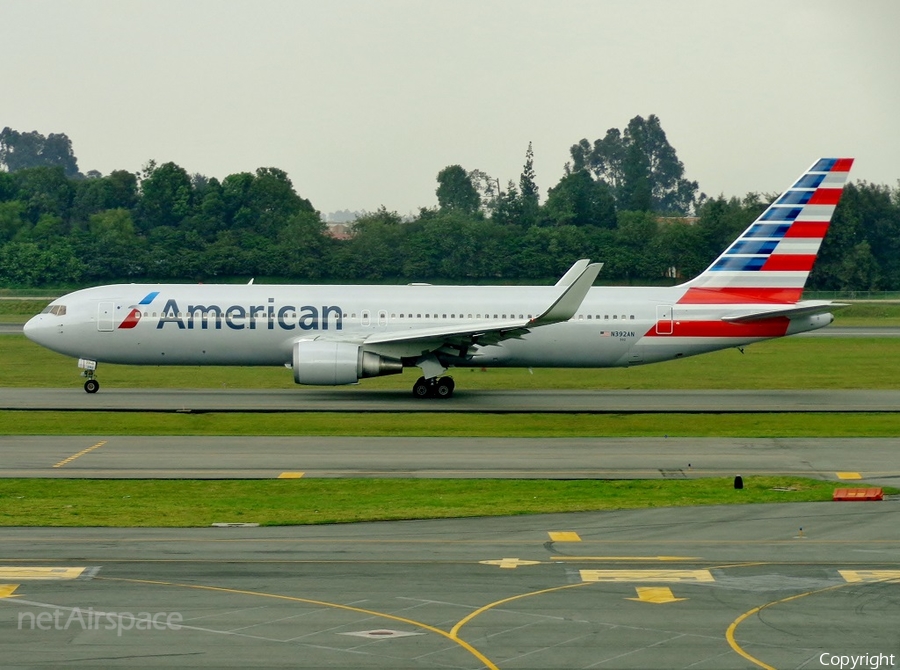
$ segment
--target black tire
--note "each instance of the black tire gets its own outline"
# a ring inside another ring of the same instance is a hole
[[[424,377],[420,377],[413,386],[413,394],[415,398],[428,398],[431,394],[432,388],[430,384],[426,381]]]
[[[441,380],[447,382],[445,383],[449,384],[451,391],[451,395],[455,388],[455,382],[452,377],[445,377]]]
[[[94,379],[88,379],[84,384],[84,390],[88,393],[92,394],[97,392],[99,390],[100,386],[99,382]]]
[[[435,393],[436,397],[444,399],[450,398],[453,394],[454,386],[452,379],[446,378],[441,378],[438,382],[435,388]]]

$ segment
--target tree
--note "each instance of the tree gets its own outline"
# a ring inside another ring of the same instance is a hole
[[[72,178],[81,177],[70,139],[64,134],[51,134],[46,137],[36,131],[21,133],[6,126],[0,133],[0,162],[11,172],[26,168],[61,166],[66,176]]]
[[[527,148],[525,163],[519,181],[519,193],[521,200],[521,221],[522,225],[533,225],[537,222],[539,214],[539,190],[535,180],[535,175],[533,163],[533,151],[532,144],[530,141]]]
[[[17,199],[25,204],[27,218],[35,224],[42,214],[50,214],[65,219],[69,219],[73,196],[75,191],[74,182],[66,178],[62,166],[48,167],[41,167],[23,168],[12,175],[16,181],[18,188]]]
[[[89,178],[75,183],[75,193],[72,206],[71,215],[74,220],[83,222],[88,220],[91,215],[107,209],[131,209],[136,206],[138,199],[138,187],[136,175],[125,171],[120,170],[112,172],[108,177]]]
[[[563,176],[559,183],[549,191],[547,201],[544,207],[544,215],[554,225],[594,226],[613,228],[616,224],[616,214],[615,203],[608,187],[604,182],[596,181],[585,171],[576,171]]]
[[[150,161],[144,169],[140,183],[140,200],[138,208],[138,227],[143,231],[160,226],[176,226],[191,213],[192,201],[192,187],[190,177],[184,169],[172,162],[157,166],[155,161]]]
[[[291,181],[285,172],[276,168],[258,168],[254,174],[244,172],[227,176],[223,181],[221,196],[224,202],[225,216],[231,229],[247,229],[274,237],[290,218],[302,212],[314,214],[315,210],[309,200],[302,198],[295,192]]]
[[[656,114],[645,119],[638,115],[631,120],[623,133],[614,128],[608,130],[604,138],[595,140],[592,146],[585,138],[570,148],[571,171],[590,171],[596,179],[606,182],[613,192],[619,209],[648,210],[669,213],[687,214],[691,209],[698,186],[696,182],[683,179],[684,167],[669,143]]]
[[[436,193],[441,210],[455,210],[472,215],[479,211],[481,204],[481,199],[468,173],[460,165],[451,165],[440,171],[437,176],[438,186]]]
[[[863,241],[853,247],[850,253],[844,256],[838,271],[838,276],[841,282],[840,290],[844,291],[857,290],[873,290],[878,288],[879,269],[868,241]]]
[[[25,208],[24,203],[17,201],[12,201],[8,202],[0,202],[0,244],[10,241],[19,237],[23,231],[28,231],[30,224],[24,219]]]
[[[87,229],[77,235],[79,255],[85,265],[85,276],[96,279],[125,279],[144,275],[146,271],[146,263],[141,241],[137,236],[130,211],[120,208],[101,211],[90,216]]]

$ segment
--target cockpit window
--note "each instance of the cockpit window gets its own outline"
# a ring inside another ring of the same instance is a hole
[[[52,314],[58,316],[62,316],[66,314],[66,305],[49,305],[40,313],[45,314]]]

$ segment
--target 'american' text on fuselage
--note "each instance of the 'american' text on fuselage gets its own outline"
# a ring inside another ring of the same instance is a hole
[[[174,298],[166,302],[156,327],[161,330],[166,324],[175,324],[180,329],[193,329],[199,321],[199,329],[209,329],[211,320],[213,329],[221,329],[223,323],[232,330],[257,329],[257,323],[262,321],[269,330],[273,330],[276,326],[285,330],[328,330],[330,322],[336,330],[343,330],[343,310],[338,306],[328,306],[324,305],[320,308],[308,305],[298,307],[291,305],[284,305],[276,309],[274,298],[268,298],[268,305],[257,305],[249,306],[233,305],[223,309],[217,305],[189,305],[183,313]]]

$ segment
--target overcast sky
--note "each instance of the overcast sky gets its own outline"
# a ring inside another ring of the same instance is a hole
[[[214,177],[271,166],[287,170],[297,191],[321,211],[392,209],[404,214],[435,203],[436,173],[449,164],[482,170],[503,182],[518,180],[529,140],[534,144],[536,177],[543,197],[562,175],[570,146],[582,138],[597,139],[612,127],[624,128],[633,116],[656,114],[691,178],[709,195],[779,191],[820,156],[856,156],[852,178],[896,185],[900,173],[900,1],[833,0],[728,2],[723,0],[543,2],[359,0],[60,1],[0,0],[0,34],[4,56],[0,105],[0,124],[21,131],[64,132],[71,138],[81,171],[139,170],[150,158]]]

